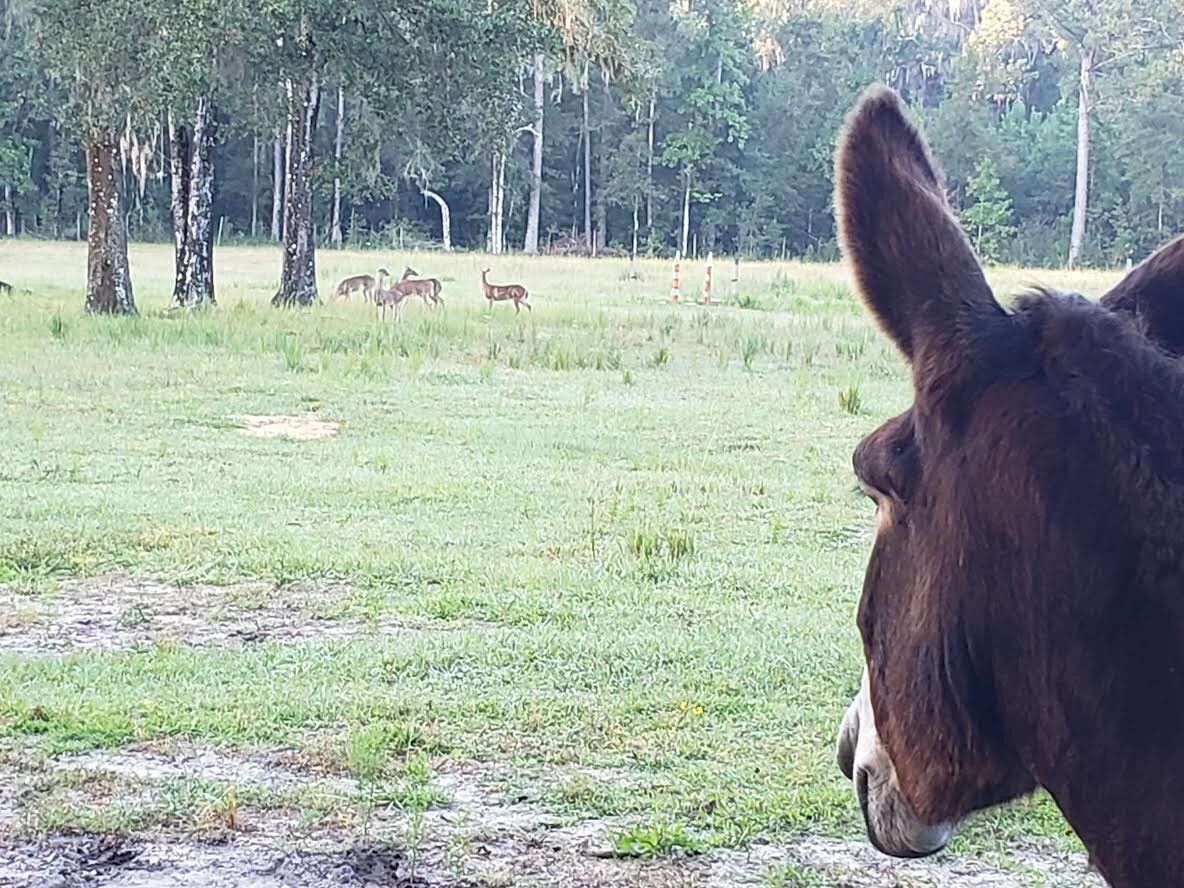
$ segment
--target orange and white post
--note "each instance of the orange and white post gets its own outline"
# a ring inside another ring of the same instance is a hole
[[[713,262],[713,254],[709,252],[706,262],[702,301],[701,299],[702,304],[711,304],[712,300],[712,284]]]
[[[680,266],[681,254],[676,251],[671,291],[671,301],[677,303],[680,301]]]

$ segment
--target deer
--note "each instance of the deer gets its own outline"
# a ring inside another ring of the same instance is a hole
[[[391,274],[384,268],[379,268],[375,275],[364,274],[352,276],[342,280],[331,297],[330,301],[340,298],[348,299],[353,292],[361,291],[367,302],[374,298],[376,293],[381,291],[384,278]]]
[[[486,278],[490,268],[483,268],[481,272],[481,279],[484,295],[491,309],[494,302],[501,301],[513,301],[515,308],[515,314],[520,313],[520,306],[524,306],[529,310],[533,310],[527,301],[528,295],[526,288],[519,284],[490,284]]]
[[[411,279],[418,278],[419,273],[407,265],[399,285],[405,289],[409,296],[419,296],[428,308],[432,308],[443,305],[443,299],[439,295],[442,288],[441,282],[437,279],[432,278],[422,279]]]
[[[381,311],[381,316],[384,320],[387,307],[394,307],[397,321],[402,319],[403,305],[408,298],[418,296],[430,307],[444,302],[438,295],[440,284],[437,280],[413,280],[412,275],[418,274],[411,267],[406,266],[402,279],[385,289],[379,288],[376,292],[374,298],[377,319]]]
[[[378,289],[375,293],[374,298],[376,321],[380,316],[385,322],[386,310],[389,306],[395,309],[396,320],[401,320],[403,303],[409,294],[402,286],[404,280],[393,284],[389,289]]]

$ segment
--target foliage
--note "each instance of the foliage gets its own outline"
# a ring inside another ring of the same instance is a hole
[[[976,166],[975,173],[967,180],[966,195],[969,206],[962,214],[963,221],[968,229],[977,252],[985,261],[997,261],[1004,245],[1015,234],[1011,199],[1003,188],[993,163],[989,158],[982,158]]]
[[[684,188],[691,190],[690,238],[702,252],[834,257],[830,171],[835,132],[855,95],[871,80],[888,80],[913,104],[947,173],[951,199],[993,260],[1026,263],[1062,262],[1073,204],[1078,72],[1083,48],[1095,60],[1087,259],[1110,263],[1140,256],[1184,226],[1184,126],[1171,104],[1184,85],[1183,21],[1157,0],[1152,15],[1127,0],[1095,5],[1093,0],[969,0],[965,3],[747,0],[432,0],[411,4],[301,0],[89,3],[84,0],[33,0],[8,6],[0,39],[0,180],[19,228],[42,237],[74,236],[86,200],[76,134],[94,121],[115,125],[134,142],[131,231],[141,239],[164,236],[168,220],[163,150],[154,136],[164,106],[186,107],[198,93],[214,92],[219,113],[217,216],[226,232],[249,231],[251,211],[271,204],[271,136],[281,118],[283,79],[316,76],[327,92],[343,85],[349,109],[342,162],[331,161],[332,126],[318,132],[315,215],[323,231],[333,179],[339,178],[352,231],[439,230],[439,211],[419,190],[430,186],[449,202],[455,243],[468,247],[485,243],[492,150],[506,154],[506,242],[522,242],[530,180],[531,60],[539,50],[548,55],[541,225],[543,245],[582,234],[582,91],[591,89],[592,191],[606,221],[607,245],[630,249],[635,209],[641,249],[671,252],[679,242]],[[998,184],[981,177],[990,166]]]

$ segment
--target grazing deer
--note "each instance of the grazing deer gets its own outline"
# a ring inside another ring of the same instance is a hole
[[[443,300],[439,295],[442,288],[441,282],[435,278],[421,279],[410,279],[414,277],[418,278],[418,272],[407,266],[399,286],[405,288],[409,296],[419,296],[428,308],[432,308],[443,305]]]
[[[386,307],[395,308],[396,320],[401,320],[405,301],[411,297],[418,296],[422,298],[425,304],[430,306],[443,301],[438,296],[439,281],[415,280],[410,277],[416,273],[409,265],[404,272],[403,278],[386,289],[380,288],[376,291],[374,299],[377,319],[381,311],[381,317],[385,319]]]
[[[525,306],[528,310],[533,310],[527,301],[528,295],[526,288],[518,284],[490,284],[487,279],[488,267],[481,270],[481,279],[484,295],[491,309],[493,303],[499,301],[513,301],[515,308],[515,312],[519,314],[521,306]]]
[[[389,273],[385,268],[379,268],[374,276],[366,274],[349,277],[341,281],[331,297],[330,301],[340,298],[348,299],[353,292],[361,291],[367,302],[374,298],[375,294],[382,289],[382,283]]]

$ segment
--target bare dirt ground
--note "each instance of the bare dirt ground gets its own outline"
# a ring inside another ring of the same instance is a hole
[[[34,598],[0,590],[0,651],[24,654],[62,653],[71,650],[123,650],[165,642],[230,647],[270,639],[288,643],[317,638],[348,638],[366,634],[395,634],[426,627],[371,620],[349,612],[349,600],[357,597],[353,590],[329,584],[296,584],[280,588],[264,583],[243,583],[226,586],[195,584],[184,588],[115,574],[82,581],[66,581],[51,595]],[[447,628],[447,624],[433,624],[433,628]]]
[[[531,799],[547,797],[546,788],[576,777],[605,782],[645,780],[641,774],[565,767],[523,769],[495,763],[433,759],[431,782],[443,801],[418,814],[365,803],[365,789],[305,748],[240,749],[175,739],[43,759],[17,742],[0,746],[0,885],[16,888],[205,888],[281,888],[375,886],[430,888],[482,886],[712,888],[731,886],[833,886],[837,888],[1017,888],[1030,885],[1102,888],[1082,859],[1030,844],[993,863],[947,854],[916,863],[888,860],[860,841],[811,836],[784,843],[651,860],[618,857],[611,836],[630,824],[621,818],[570,819]],[[323,635],[415,631],[410,627],[314,616],[343,591],[308,587],[273,588],[262,585],[176,587],[119,577],[65,584],[47,600],[0,595],[0,650],[46,655],[74,648],[123,648],[168,639],[187,644],[236,645],[261,637],[295,640]],[[111,836],[61,829],[38,815],[63,804],[82,811],[108,807],[165,812]],[[235,791],[241,802],[174,816],[161,806],[161,795],[184,780]]]
[[[243,425],[243,432],[250,436],[267,438],[276,437],[284,437],[296,440],[313,440],[335,436],[340,427],[339,423],[323,420],[310,413],[302,416],[274,415],[245,415],[238,418]]]

